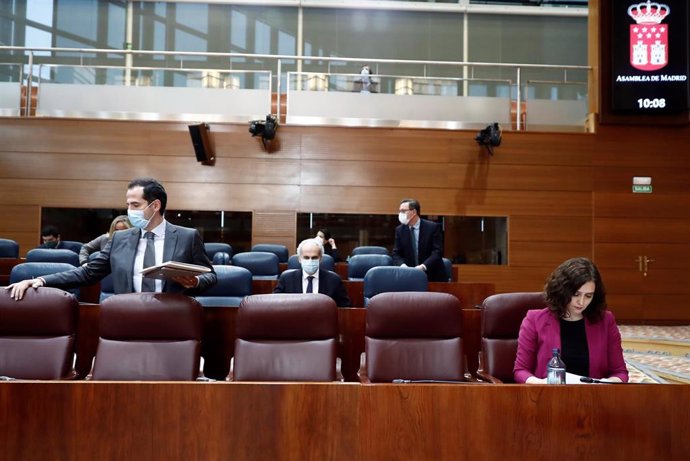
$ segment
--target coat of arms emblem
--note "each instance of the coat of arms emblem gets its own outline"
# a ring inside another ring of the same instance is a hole
[[[670,7],[664,4],[649,1],[632,5],[628,8],[627,13],[636,23],[630,25],[630,63],[634,68],[644,71],[653,71],[665,67],[668,63],[668,25],[661,22],[670,14]]]

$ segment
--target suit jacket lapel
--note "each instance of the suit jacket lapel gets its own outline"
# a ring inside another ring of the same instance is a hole
[[[134,228],[128,237],[128,245],[124,248],[127,248],[130,254],[126,255],[122,255],[128,259],[128,264],[126,264],[126,280],[127,288],[126,293],[134,292],[133,285],[133,276],[134,260],[135,260],[141,234],[141,230],[137,228]]]

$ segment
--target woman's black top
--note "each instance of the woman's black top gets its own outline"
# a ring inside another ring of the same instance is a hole
[[[561,341],[561,357],[566,366],[566,372],[573,373],[582,376],[589,376],[589,353],[584,318],[577,321],[567,321],[563,319],[560,320]]]
[[[324,244],[324,253],[329,255],[330,256],[334,259],[334,262],[340,262],[340,257],[337,249],[333,249],[330,244],[326,244],[325,246]]]

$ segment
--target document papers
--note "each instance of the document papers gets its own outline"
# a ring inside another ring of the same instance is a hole
[[[143,269],[141,273],[143,277],[158,279],[169,279],[180,276],[196,276],[211,272],[211,269],[207,267],[198,265],[171,261],[169,261],[162,264]]]

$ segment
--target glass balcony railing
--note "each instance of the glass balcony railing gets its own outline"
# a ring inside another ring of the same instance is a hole
[[[247,122],[274,113],[286,124],[321,124],[355,126],[391,126],[454,129],[484,127],[488,123],[499,122],[505,130],[535,130],[584,131],[587,112],[589,67],[578,66],[369,59],[366,63],[374,72],[366,75],[346,71],[364,64],[361,59],[225,53],[134,51],[59,48],[33,49],[0,46],[0,116],[36,116],[222,122]],[[228,63],[221,68],[207,65],[211,57]],[[377,72],[379,66],[393,70],[383,74]]]

